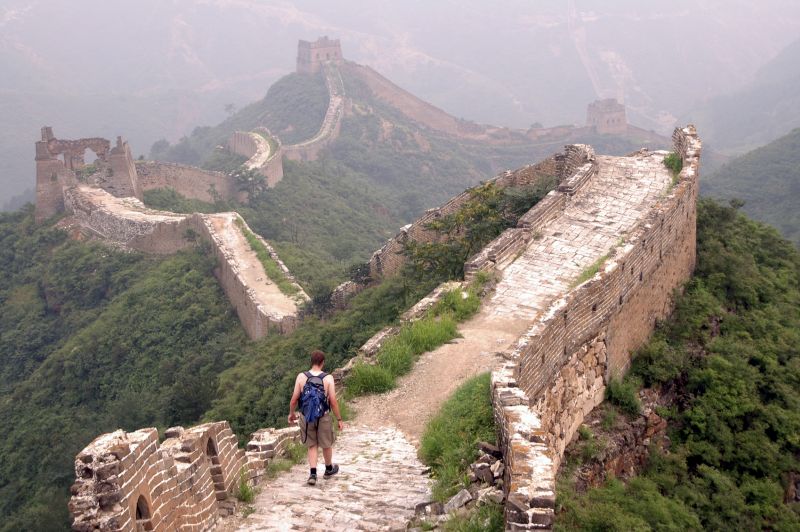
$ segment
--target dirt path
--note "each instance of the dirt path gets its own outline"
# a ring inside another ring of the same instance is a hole
[[[526,330],[526,322],[522,320],[497,319],[485,308],[458,328],[461,336],[433,351],[422,355],[410,373],[400,378],[395,389],[384,394],[367,396],[356,399],[352,404],[356,412],[356,420],[368,426],[384,426],[397,427],[412,441],[417,444],[428,421],[437,413],[444,402],[465,380],[492,369],[500,362],[496,353],[509,347]]]

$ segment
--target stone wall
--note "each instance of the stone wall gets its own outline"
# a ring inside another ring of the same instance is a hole
[[[111,203],[110,194],[100,189],[84,186],[77,186],[64,189],[63,194],[66,209],[72,213],[72,221],[77,222],[84,231],[94,236],[123,247],[148,253],[171,254],[191,244],[187,238],[187,230],[197,228],[196,222],[192,216],[147,209],[138,199],[132,197],[119,199]],[[122,212],[117,208],[118,204],[124,206],[126,210]]]
[[[273,137],[267,128],[257,128],[253,132],[236,131],[232,133],[228,141],[227,146],[230,151],[249,158],[244,164],[245,168],[256,170],[264,176],[268,187],[272,188],[282,180],[283,174],[282,156],[283,152],[279,139]],[[264,135],[273,139],[278,148],[273,151]]]
[[[196,167],[172,163],[156,161],[140,161],[135,164],[138,176],[139,188],[143,191],[164,188],[170,188],[187,198],[196,199],[207,202],[213,202],[218,199],[223,200],[236,199],[240,201],[246,200],[246,193],[239,190],[235,180],[222,172],[204,170]]]
[[[252,485],[258,484],[264,477],[269,462],[284,451],[289,442],[299,438],[299,429],[295,427],[284,429],[263,429],[254,433],[245,451],[237,447],[237,439],[226,421],[209,423],[186,429],[175,427],[165,431],[165,440],[159,444],[158,429],[149,428],[127,433],[121,430],[99,436],[77,455],[75,462],[76,480],[72,487],[69,509],[73,519],[73,531],[103,530],[114,531],[151,530],[156,531],[211,531],[220,516],[230,515],[235,507],[234,492],[242,479]]]
[[[343,59],[340,42],[338,39],[330,39],[326,36],[324,36],[312,42],[301,40],[298,43],[297,68],[297,73],[313,73],[317,72],[327,63],[331,62],[337,64],[341,63]]]
[[[450,200],[440,207],[426,211],[424,215],[411,224],[404,226],[398,234],[372,255],[369,264],[370,278],[377,279],[393,276],[399,273],[406,261],[404,253],[405,243],[410,240],[420,242],[432,242],[441,238],[440,233],[428,229],[427,225],[438,219],[456,212],[469,200],[473,189],[468,189]],[[495,184],[500,188],[524,186],[534,184],[548,178],[561,175],[564,168],[564,155],[555,155],[536,164],[527,166],[515,171],[507,171],[487,181]]]
[[[272,332],[283,334],[293,331],[297,326],[301,318],[297,313],[288,315],[276,312],[260,302],[240,270],[234,252],[215,231],[212,218],[219,215],[196,215],[197,223],[196,227],[200,236],[212,244],[212,251],[217,260],[215,275],[219,281],[229,301],[236,311],[245,330],[251,339],[259,339]],[[293,282],[294,278],[271,246],[260,237],[256,235],[289,280]],[[220,215],[229,215],[237,217],[246,229],[251,230],[237,213],[221,213]],[[295,281],[296,286],[299,290],[299,298],[307,300],[308,296]]]
[[[690,276],[695,264],[696,208],[699,168],[700,142],[692,125],[675,131],[673,144],[685,163],[675,185],[632,232],[626,242],[620,243],[598,273],[554,302],[541,318],[520,340],[516,349],[506,355],[509,361],[503,369],[493,374],[492,390],[496,416],[506,459],[508,498],[506,513],[509,528],[513,530],[549,528],[552,522],[554,503],[554,477],[565,448],[587,414],[601,401],[609,378],[621,376],[630,364],[631,353],[645,342],[658,320],[666,317],[671,309],[673,294]]]
[[[325,71],[326,83],[329,94],[329,104],[322,124],[316,135],[310,139],[298,144],[283,146],[283,153],[288,160],[311,161],[316,160],[323,149],[338,137],[346,103],[342,78],[338,68],[334,65],[325,65]]]
[[[627,123],[625,106],[612,98],[595,101],[587,105],[587,118],[586,125],[594,129],[597,133],[606,134],[623,134],[627,132]]]

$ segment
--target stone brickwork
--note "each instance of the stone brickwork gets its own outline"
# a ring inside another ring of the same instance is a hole
[[[96,156],[95,166],[101,171],[96,185],[117,196],[129,196],[140,197],[136,173],[128,143],[119,136],[113,150],[108,140],[101,138],[86,138],[74,140],[56,139],[50,126],[41,127],[41,140],[35,143],[36,179],[36,202],[35,217],[37,221],[42,221],[64,211],[65,207],[63,193],[64,188],[76,185],[83,177],[82,172],[87,166],[85,162],[85,152],[90,149]]]
[[[211,251],[217,259],[215,274],[248,335],[255,340],[272,332],[287,333],[295,329],[300,319],[300,305],[309,299],[272,247],[260,237],[256,235],[285,276],[296,288],[297,294],[291,297],[283,294],[274,282],[269,279],[260,260],[243,235],[243,229],[250,230],[246,223],[236,212],[187,215],[149,209],[134,197],[118,198],[99,188],[81,185],[65,189],[63,193],[67,210],[73,214],[62,223],[80,228],[87,236],[96,237],[120,247],[149,253],[170,254],[195,243],[195,239],[201,238],[210,244]]]
[[[398,234],[387,242],[382,248],[374,253],[369,262],[370,278],[377,279],[394,276],[399,273],[406,261],[404,253],[405,243],[410,240],[420,242],[432,242],[442,238],[438,232],[428,229],[429,224],[438,219],[456,212],[470,199],[472,189],[468,189],[450,200],[440,207],[426,211],[424,215],[411,224],[404,226]],[[487,181],[495,184],[501,188],[527,186],[552,177],[562,175],[564,170],[564,155],[558,154],[534,165],[530,165],[514,171],[507,171]]]
[[[191,166],[174,163],[155,161],[138,161],[135,163],[140,190],[144,191],[165,188],[171,188],[183,196],[192,199],[196,199],[207,202],[235,199],[242,201],[247,200],[247,194],[239,189],[235,180],[230,176],[221,172],[211,171]]]
[[[260,237],[256,235],[288,280],[293,283],[298,292],[292,297],[285,295],[267,276],[261,262],[244,237],[242,229],[250,230],[246,223],[237,213],[218,213],[211,215],[196,215],[198,222],[198,233],[212,244],[212,250],[218,261],[215,273],[227,297],[236,311],[245,330],[250,338],[257,339],[272,333],[286,334],[296,328],[300,319],[300,305],[310,299],[298,284],[272,247]]]
[[[301,40],[298,43],[297,68],[297,73],[313,73],[317,72],[327,64],[341,64],[343,60],[340,41],[337,39],[329,39],[326,35],[312,42]]]
[[[246,450],[238,449],[236,438],[226,421],[205,424],[190,428],[174,427],[165,432],[165,440],[159,444],[158,432],[154,427],[127,433],[121,430],[99,436],[77,455],[75,462],[76,480],[72,487],[69,507],[73,520],[73,530],[80,531],[200,531],[211,530],[221,516],[229,515],[235,506],[233,494],[242,479],[252,485],[260,482],[270,461],[284,450],[288,442],[299,438],[299,429],[266,429],[255,432]]]
[[[513,276],[515,267],[524,268],[534,291],[521,298],[514,296],[504,302],[510,307],[498,311],[510,316],[526,314],[539,317],[511,352],[505,353],[509,362],[493,375],[493,397],[506,459],[508,490],[506,516],[510,530],[547,529],[552,524],[555,485],[553,479],[565,448],[587,414],[602,401],[608,379],[621,376],[629,366],[631,353],[647,339],[658,320],[666,317],[671,308],[673,294],[690,276],[695,264],[695,212],[699,170],[700,142],[692,125],[674,132],[675,151],[683,158],[684,166],[675,183],[646,177],[651,170],[663,176],[663,169],[638,164],[627,168],[623,161],[611,166],[601,157],[593,189],[607,180],[627,177],[640,180],[636,192],[607,194],[611,202],[589,219],[590,211],[580,208],[592,192],[579,193],[569,200],[560,220],[542,226],[543,238],[502,273]],[[569,268],[571,260],[565,256],[584,251],[596,256],[606,251],[594,275],[577,286],[567,282],[570,276],[546,274]],[[629,203],[638,194],[644,194],[645,216],[632,211]],[[639,153],[630,160],[646,160],[656,156],[659,165],[665,153]],[[621,235],[618,241],[609,247],[613,235]],[[664,191],[653,196],[660,185]]]

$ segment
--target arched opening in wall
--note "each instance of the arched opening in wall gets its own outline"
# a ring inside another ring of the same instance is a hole
[[[144,495],[140,495],[136,502],[135,513],[136,531],[149,531],[153,530],[150,505]]]
[[[214,488],[216,492],[225,492],[225,485],[222,468],[219,459],[217,447],[213,438],[209,437],[206,444],[204,451],[210,462],[209,467]]]
[[[98,158],[96,154],[92,149],[88,148],[87,147],[84,151],[83,156],[84,162],[86,165],[93,164]]]

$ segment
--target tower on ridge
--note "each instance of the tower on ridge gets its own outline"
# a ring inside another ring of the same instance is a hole
[[[586,125],[595,129],[597,133],[610,134],[624,134],[627,130],[627,124],[625,106],[613,98],[608,98],[594,101],[587,106],[587,118]]]
[[[329,39],[326,35],[312,42],[302,40],[298,41],[297,73],[314,73],[319,71],[325,62],[332,62],[336,64],[341,64],[343,60],[340,42],[338,39]]]

